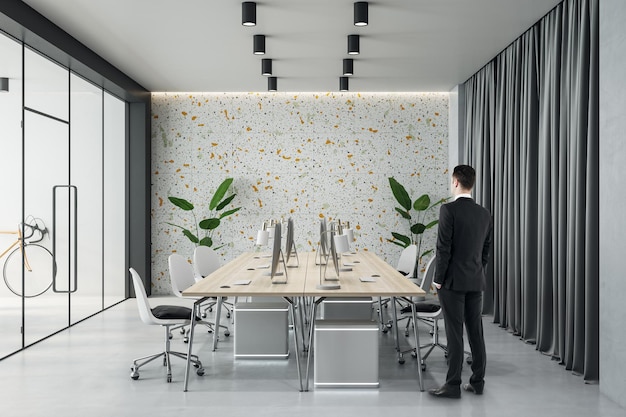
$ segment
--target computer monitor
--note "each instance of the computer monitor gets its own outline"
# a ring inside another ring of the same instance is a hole
[[[272,252],[272,256],[270,266],[270,270],[269,274],[272,278],[272,282],[277,283],[286,283],[287,276],[285,271],[284,273],[281,271],[279,266],[282,260],[284,266],[284,260],[282,259],[281,242],[281,224],[277,222],[274,226],[273,241]],[[285,279],[280,281],[274,281],[274,277],[285,275]]]
[[[330,238],[330,252],[329,257],[333,264],[337,278],[339,277],[340,265],[339,260],[337,249],[335,242],[335,237],[339,232],[338,227],[332,223],[331,227]]]
[[[286,264],[290,267],[295,267],[299,265],[289,265],[289,262],[292,256],[297,258],[297,253],[295,245],[294,236],[295,231],[294,230],[294,220],[290,217],[287,221],[287,229],[285,241],[285,260]]]
[[[325,245],[327,255],[325,257],[325,261],[320,268],[320,281],[316,289],[327,290],[331,290],[340,289],[341,287],[339,283],[339,260],[334,241],[334,236],[337,232],[335,223],[331,224],[331,231],[326,231],[326,223],[324,219],[323,226],[324,231],[320,233],[320,253],[324,252],[321,245]],[[335,273],[335,277],[327,277],[327,269],[330,262],[332,262]]]

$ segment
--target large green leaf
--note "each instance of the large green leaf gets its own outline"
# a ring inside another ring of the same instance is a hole
[[[429,208],[430,209],[437,206],[438,205],[445,203],[448,199],[449,198],[443,198],[439,200],[431,205]]]
[[[220,214],[219,218],[221,219],[225,217],[229,216],[233,214],[241,209],[241,207],[237,207],[239,208],[232,209]]]
[[[411,215],[406,211],[400,208],[396,207],[395,210],[399,213],[400,213],[403,218],[406,219],[411,220]]]
[[[214,210],[222,199],[223,199],[228,189],[233,181],[233,178],[226,178],[220,185],[215,192],[213,196],[209,205],[209,210]]]
[[[192,233],[189,230],[185,229],[184,228],[183,233],[184,235],[189,238],[190,241],[194,243],[198,243],[198,238]]]
[[[427,230],[428,229],[429,229],[433,227],[438,224],[438,220],[433,220],[435,221],[432,221],[425,226]]]
[[[385,239],[389,242],[399,246],[403,248],[405,248],[409,245],[407,245],[403,242],[402,242],[395,240],[389,239]]]
[[[407,246],[411,244],[411,239],[407,236],[394,232],[392,232],[392,236],[397,240],[403,243]]]
[[[228,197],[221,202],[217,205],[216,210],[219,211],[223,209],[225,207],[233,200],[236,195],[237,194],[232,194],[232,195]]]
[[[194,209],[194,208],[193,204],[184,199],[170,196],[171,197],[168,197],[169,201],[173,203],[176,206],[186,211],[189,211]]]
[[[186,230],[186,228],[182,226],[175,224],[167,222],[165,222],[165,223],[175,227],[177,227],[183,230]]]
[[[206,237],[205,237],[199,241],[199,245],[211,247],[213,243],[212,238],[208,236]]]
[[[426,227],[424,224],[420,223],[415,223],[417,224],[412,225],[410,230],[413,234],[417,234],[418,235],[424,233],[425,229],[426,231]]]
[[[392,177],[389,177],[389,182],[394,196],[400,205],[408,212],[411,208],[411,200],[405,188],[398,182]]]
[[[219,226],[221,222],[219,218],[208,218],[210,219],[205,219],[199,222],[199,227],[204,230],[211,230],[215,229]]]
[[[413,208],[417,211],[424,211],[429,208],[430,202],[430,198],[428,194],[424,194],[418,198],[413,204]]]

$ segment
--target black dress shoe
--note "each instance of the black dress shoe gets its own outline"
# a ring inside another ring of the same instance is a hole
[[[477,395],[483,395],[484,385],[481,386],[473,385],[470,383],[463,385],[463,389],[468,392],[471,392]]]
[[[439,388],[429,390],[429,394],[430,394],[436,397],[447,398],[460,398],[461,394],[460,387],[456,386],[456,387],[449,386],[444,384]]]

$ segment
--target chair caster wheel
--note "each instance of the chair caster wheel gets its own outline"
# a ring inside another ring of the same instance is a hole
[[[180,329],[180,334],[184,335],[186,332],[187,331],[183,328]]]
[[[170,339],[170,341],[173,337],[174,336],[170,333],[169,335],[168,333],[168,339]]]
[[[208,311],[211,312],[213,311],[211,306],[210,308],[209,306]]]
[[[426,363],[422,363],[421,365],[421,369],[422,371],[426,371],[427,367]]]
[[[228,312],[226,316],[228,317],[226,318],[228,318],[232,317],[231,316],[230,312],[229,314]]]
[[[467,364],[471,365],[473,361],[473,360],[472,356],[467,356],[466,361]]]
[[[227,329],[224,333],[224,334],[226,337],[230,336],[230,333]]]
[[[398,363],[400,364],[404,364],[405,362],[405,360],[403,354],[399,354],[398,359]]]
[[[188,342],[189,344],[189,339],[188,337],[184,337],[183,342],[187,344]]]
[[[413,352],[412,350],[411,355],[413,358],[417,358],[417,354],[414,350]]]
[[[134,366],[131,370],[132,371],[130,375],[131,379],[136,380],[140,379],[139,378],[139,373],[135,370]]]
[[[409,333],[407,330],[405,333],[405,337],[409,337]]]
[[[203,376],[205,373],[204,367],[203,369],[202,367],[196,370],[196,374],[199,376]]]
[[[386,334],[387,332],[388,334],[388,330],[385,326],[382,330],[382,333]]]
[[[206,313],[202,313],[201,316],[203,319],[207,317],[207,314]]]
[[[172,382],[172,377],[173,376],[169,375],[167,377],[167,382],[170,383]]]
[[[386,326],[387,328],[391,329],[393,325],[392,323],[387,323]]]

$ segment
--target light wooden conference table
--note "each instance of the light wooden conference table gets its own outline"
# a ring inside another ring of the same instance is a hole
[[[259,296],[282,297],[288,304],[293,323],[293,333],[296,361],[301,391],[309,391],[309,372],[316,310],[316,306],[326,298],[333,297],[398,297],[407,298],[424,295],[424,291],[379,257],[369,251],[360,251],[355,254],[341,256],[342,268],[348,266],[353,270],[340,272],[339,280],[325,283],[339,283],[341,288],[332,290],[320,289],[318,284],[325,282],[324,276],[336,277],[330,262],[324,275],[324,264],[318,266],[319,260],[314,252],[298,254],[297,267],[287,267],[287,275],[277,276],[272,279],[268,274],[270,259],[266,255],[258,253],[244,253],[184,291],[182,295],[198,298],[194,306],[198,306],[211,297],[217,297],[216,324],[220,319],[222,297],[238,297]],[[312,299],[309,323],[309,333],[305,383],[303,384],[300,360],[300,345],[298,339],[298,332],[302,332],[303,345],[305,340],[304,308],[294,308],[299,302],[303,307],[305,298]],[[424,390],[423,385],[419,337],[417,329],[414,334],[417,357],[417,368],[420,391]],[[196,314],[193,314],[188,349],[188,358],[192,352]],[[184,391],[187,391],[190,363],[188,359],[185,374]],[[399,345],[397,326],[394,324],[397,349]],[[413,322],[417,325],[415,308],[412,303]],[[301,310],[299,326],[295,310]],[[218,338],[217,331],[214,335],[214,351]],[[396,324],[396,309],[392,308],[393,319]],[[362,282],[362,278],[372,278],[372,282]]]

